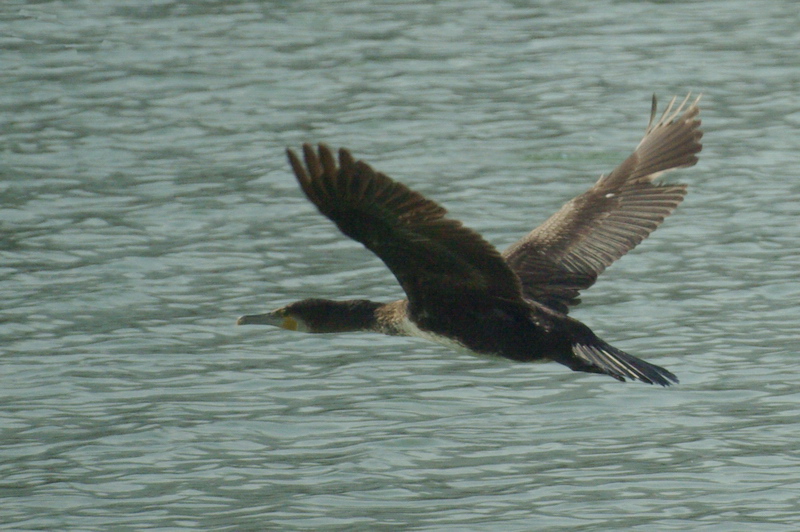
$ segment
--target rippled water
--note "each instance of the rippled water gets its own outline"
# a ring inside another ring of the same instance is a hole
[[[795,2],[472,2],[427,3],[344,2],[5,2],[1,8],[0,257],[2,371],[0,375],[0,526],[13,529],[540,530],[794,530],[800,520],[800,413],[798,335],[800,56]],[[651,92],[665,98],[690,91],[703,92],[704,147],[700,164],[671,178],[691,185],[689,198],[652,238],[605,273],[574,313],[611,343],[676,372],[682,384],[667,390],[566,371],[565,367],[481,360],[411,339],[354,334],[314,336],[233,324],[237,316],[311,296],[392,300],[402,292],[378,259],[342,236],[305,201],[289,173],[282,150],[308,140],[348,146],[360,157],[433,198],[500,247],[510,244],[627,155],[646,126]]]

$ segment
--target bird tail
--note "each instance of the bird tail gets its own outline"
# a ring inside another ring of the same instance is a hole
[[[595,337],[589,342],[576,342],[572,344],[572,352],[575,357],[568,366],[575,370],[606,374],[623,382],[627,379],[638,380],[650,384],[657,384],[665,387],[679,382],[677,377],[672,373],[664,368],[647,362],[622,351]]]

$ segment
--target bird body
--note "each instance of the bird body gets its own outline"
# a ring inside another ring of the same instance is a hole
[[[565,204],[559,211],[501,254],[478,234],[446,216],[446,209],[352,157],[349,151],[340,149],[338,163],[328,146],[303,146],[304,162],[288,149],[288,158],[303,192],[344,234],[361,243],[381,258],[398,280],[408,298],[385,304],[363,300],[335,301],[308,298],[268,313],[240,317],[238,324],[266,324],[308,332],[339,332],[365,330],[393,335],[416,336],[483,355],[498,356],[521,362],[551,359],[577,371],[607,374],[619,380],[633,379],[664,386],[678,381],[673,373],[614,348],[595,335],[586,325],[567,315],[570,306],[579,303],[578,292],[591,286],[603,270],[649,235],[682,201],[687,186],[657,184],[652,181],[668,170],[695,165],[701,147],[697,100],[687,107],[688,97],[675,109],[673,99],[659,120],[655,120],[655,96],[649,126],[637,149],[611,173],[601,177],[592,188]]]

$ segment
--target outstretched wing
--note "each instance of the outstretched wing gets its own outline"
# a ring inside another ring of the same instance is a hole
[[[520,281],[496,249],[475,232],[465,227],[458,221],[445,217],[446,209],[373,169],[363,161],[355,161],[347,150],[340,149],[338,166],[329,147],[320,143],[317,154],[310,144],[303,144],[305,166],[292,150],[287,150],[288,157],[301,188],[310,201],[346,235],[362,244],[378,256],[395,275],[416,312],[433,311],[438,302],[466,296],[471,298],[485,297],[522,302]]]
[[[601,177],[591,189],[571,200],[541,225],[504,252],[503,257],[520,278],[525,296],[566,314],[570,305],[577,304],[579,291],[588,288],[607,267],[642,241],[678,206],[686,192],[686,185],[659,185],[652,181],[668,170],[692,166],[698,161],[697,153],[702,150],[698,98],[686,108],[689,96],[673,111],[675,98],[656,122],[656,99],[654,95],[650,122],[643,138],[633,153],[611,173]]]

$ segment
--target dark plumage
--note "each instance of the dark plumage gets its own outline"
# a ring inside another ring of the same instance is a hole
[[[654,179],[667,170],[695,165],[701,149],[697,99],[687,107],[688,97],[674,109],[674,98],[658,121],[654,96],[650,124],[633,154],[586,192],[568,202],[548,220],[501,254],[478,234],[446,216],[446,209],[352,157],[346,149],[339,150],[338,164],[328,146],[319,145],[317,153],[309,144],[303,146],[304,163],[290,150],[286,150],[297,180],[308,199],[346,235],[361,243],[381,258],[398,280],[409,299],[386,304],[360,300],[338,302],[315,299],[300,301],[266,314],[241,317],[238,324],[267,324],[309,332],[333,332],[365,330],[397,335],[411,335],[462,346],[478,354],[502,356],[516,361],[553,360],[578,371],[607,374],[619,380],[632,379],[665,386],[678,380],[671,372],[618,350],[597,337],[588,327],[567,315],[570,306],[579,303],[578,292],[591,286],[603,270],[649,235],[682,202],[687,186],[653,184]]]

